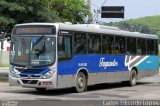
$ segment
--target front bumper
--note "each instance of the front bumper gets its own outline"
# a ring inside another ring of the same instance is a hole
[[[54,77],[52,77],[48,79],[38,79],[24,78],[18,78],[12,77],[10,74],[9,77],[9,85],[12,86],[19,86],[31,88],[41,88],[54,89],[57,87],[54,85],[57,85],[53,83],[55,82],[53,78]]]

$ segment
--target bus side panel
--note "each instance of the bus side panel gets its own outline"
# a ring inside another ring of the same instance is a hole
[[[71,60],[63,61],[58,63],[58,87],[62,88],[65,87],[70,87],[75,86],[75,78],[77,77],[73,77],[74,75],[76,76],[78,70],[82,69],[86,69],[87,72],[88,70],[88,85],[97,84],[101,83],[112,82],[128,80],[129,78],[129,73],[128,68],[124,63],[125,59],[125,55],[118,55],[120,56],[114,55],[99,55],[94,54],[90,55],[78,55],[74,56]]]
[[[148,56],[148,58],[147,58],[143,61],[140,63],[139,64],[138,66],[137,64],[138,75],[139,80],[140,78],[147,77],[151,76],[156,75],[159,73],[159,67],[158,56]]]
[[[74,62],[73,64],[73,60],[68,60],[70,61],[63,61],[58,63],[58,69],[57,67],[58,73],[58,79],[57,86],[58,88],[62,88],[73,87],[75,84],[75,77],[74,77],[76,74],[77,67],[76,69]]]
[[[129,79],[129,71],[118,71],[120,72],[116,71],[118,72],[109,72],[95,73],[91,73],[89,76],[89,80],[88,78],[89,82],[88,80],[88,85],[98,84],[103,83],[118,82],[123,81],[128,81]]]
[[[158,74],[158,57],[156,56],[139,56],[119,55],[98,55],[95,54],[91,55],[78,55],[74,56],[71,60],[59,62],[58,65],[58,87],[71,87],[75,86],[76,77],[75,77],[77,73],[80,69],[86,69],[88,73],[88,85],[103,83],[110,82],[115,82],[126,81],[130,79],[130,72],[132,69],[134,67],[138,69],[138,78],[140,78],[154,75]]]

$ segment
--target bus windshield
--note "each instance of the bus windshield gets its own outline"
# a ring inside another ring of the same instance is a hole
[[[53,64],[55,60],[56,52],[56,48],[55,50],[56,45],[56,41],[55,37],[45,36],[44,35],[38,36],[29,36],[25,35],[25,36],[20,35],[18,36],[13,36],[12,39],[11,45],[10,60],[11,64],[21,66],[29,66],[33,67],[40,66],[44,66]]]

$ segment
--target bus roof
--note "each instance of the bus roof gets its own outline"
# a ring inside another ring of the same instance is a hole
[[[118,35],[122,36],[135,37],[145,38],[158,39],[158,36],[156,35],[149,34],[145,34],[137,32],[131,32],[122,30],[116,27],[104,26],[105,25],[89,24],[73,24],[57,23],[25,23],[23,24],[18,24],[15,26],[31,25],[54,25],[59,26],[59,28],[60,30],[73,31],[85,32],[92,33],[97,33],[109,35],[114,35],[118,36]]]
[[[59,29],[64,30],[70,30],[84,32],[94,33],[107,34],[111,35],[115,35],[119,36],[117,35],[123,36],[134,37],[147,38],[158,39],[158,36],[156,35],[149,34],[145,34],[137,32],[131,32],[122,30],[116,27],[112,27],[100,25],[88,24],[76,24],[70,25],[64,24],[60,24],[60,25]]]

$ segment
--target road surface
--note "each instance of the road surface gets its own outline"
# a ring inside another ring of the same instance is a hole
[[[133,87],[125,86],[123,84],[119,83],[104,84],[92,86],[88,87],[88,91],[83,93],[74,93],[73,89],[50,90],[43,92],[37,92],[35,89],[31,88],[25,88],[13,86],[9,86],[8,83],[0,83],[0,100],[36,100],[37,102],[38,103],[42,105],[41,102],[44,101],[49,102],[47,103],[52,103],[52,102],[57,104],[60,103],[65,105],[66,106],[71,106],[76,104],[76,106],[82,106],[87,104],[87,106],[98,105],[104,105],[103,102],[105,100],[160,100],[160,75],[156,75],[156,76],[144,78],[144,79],[138,81],[137,85]],[[29,103],[34,104],[31,102],[24,101],[27,103],[26,105]],[[26,103],[22,104],[25,105],[25,104]]]

